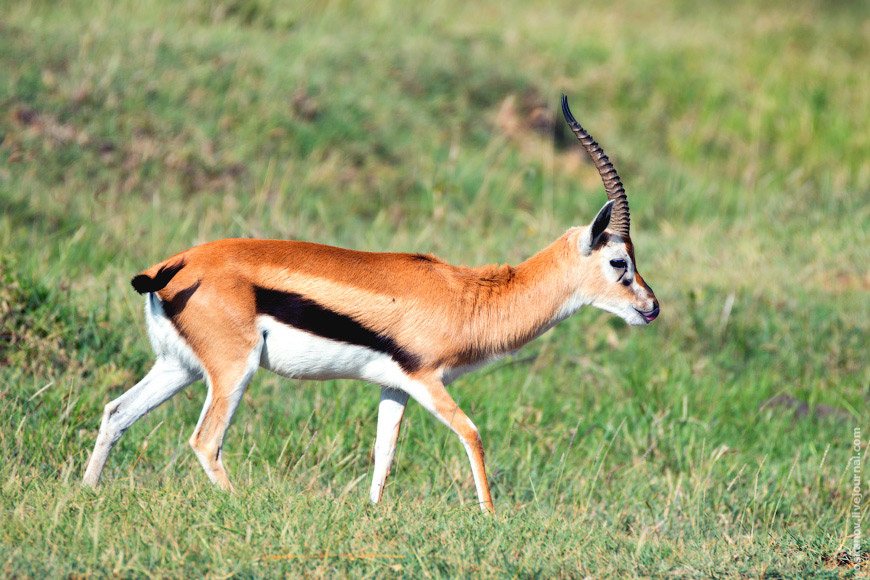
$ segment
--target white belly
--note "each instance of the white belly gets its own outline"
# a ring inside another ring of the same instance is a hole
[[[324,380],[344,378],[361,380],[395,388],[406,382],[406,377],[401,368],[389,355],[369,348],[327,339],[283,324],[268,316],[260,316],[258,320],[258,328],[265,336],[260,362],[261,366],[285,377],[315,380]]]

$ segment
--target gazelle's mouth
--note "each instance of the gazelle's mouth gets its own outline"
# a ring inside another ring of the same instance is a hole
[[[642,311],[635,308],[636,311],[643,317],[645,321],[649,323],[656,319],[659,314],[660,310],[658,306],[655,306],[652,310],[648,311]]]

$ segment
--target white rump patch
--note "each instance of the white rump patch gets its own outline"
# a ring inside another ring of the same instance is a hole
[[[173,325],[171,321],[166,315],[159,297],[154,293],[148,293],[145,298],[145,317],[149,338],[152,348],[158,359],[163,358],[176,361],[182,367],[194,371],[198,374],[204,374],[203,366],[192,350]]]

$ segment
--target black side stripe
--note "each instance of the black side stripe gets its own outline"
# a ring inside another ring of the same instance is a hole
[[[392,338],[375,332],[365,327],[350,317],[338,313],[322,306],[316,302],[299,294],[255,286],[256,310],[258,314],[268,315],[283,323],[298,329],[329,339],[365,347],[387,354],[393,358],[405,372],[414,372],[420,369],[422,363],[419,356],[401,348]]]

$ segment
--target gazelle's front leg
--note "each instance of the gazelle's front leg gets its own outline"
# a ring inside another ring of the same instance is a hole
[[[371,501],[376,504],[381,500],[387,476],[389,475],[395,454],[402,418],[409,398],[408,394],[402,391],[382,386],[379,406],[374,458],[374,469],[370,497]]]
[[[456,433],[465,448],[470,461],[480,507],[483,511],[495,512],[485,469],[482,441],[477,428],[458,406],[446,389],[441,379],[435,376],[421,377],[408,383],[405,388],[413,398],[443,423]]]

